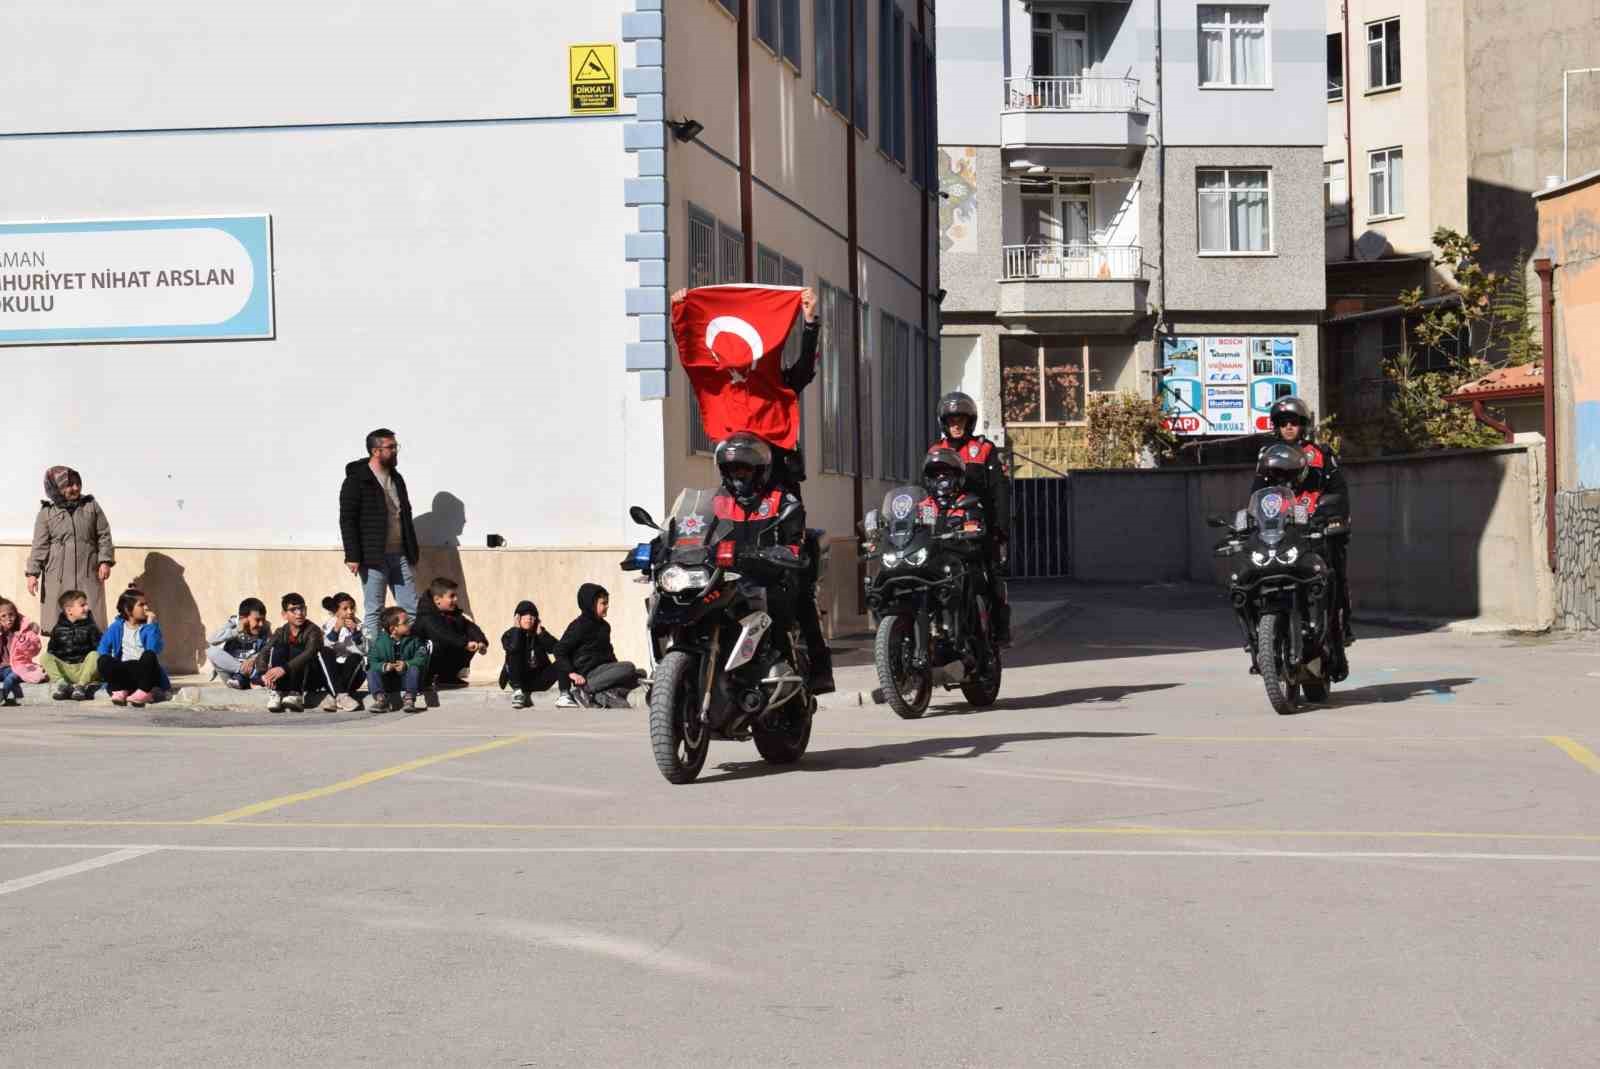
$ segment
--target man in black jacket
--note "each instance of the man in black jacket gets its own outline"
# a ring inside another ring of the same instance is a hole
[[[397,469],[399,447],[392,429],[380,428],[366,436],[367,459],[349,462],[340,492],[339,519],[346,566],[362,583],[364,602],[363,630],[370,640],[375,633],[388,591],[393,590],[396,603],[414,617],[418,609],[414,570],[420,555],[406,483]]]

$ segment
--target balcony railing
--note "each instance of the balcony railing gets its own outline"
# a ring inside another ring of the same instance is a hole
[[[1135,280],[1143,277],[1142,246],[1110,246],[1087,244],[1029,244],[1004,246],[1005,280],[1069,280],[1092,281]]]
[[[1096,111],[1129,112],[1138,110],[1139,80],[1130,78],[1080,76],[1076,77],[1017,77],[1006,79],[1006,111]]]

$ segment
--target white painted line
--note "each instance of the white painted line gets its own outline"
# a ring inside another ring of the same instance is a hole
[[[1013,778],[1129,788],[1217,794],[1228,793],[1220,790],[1199,787],[1142,777],[1063,769],[1054,770],[1025,767],[1010,769],[973,769],[974,774]]]
[[[389,846],[385,847],[293,845],[196,845],[158,844],[121,851],[131,857],[155,851],[182,853],[260,853],[438,855],[849,855],[1069,857],[1109,858],[1346,860],[1408,860],[1600,863],[1600,854],[1540,854],[1477,852],[1369,851],[1061,849],[1008,848],[842,847],[592,846],[462,847]],[[37,850],[95,850],[118,849],[117,844],[45,843],[0,843],[0,849]],[[111,856],[39,875],[51,878],[128,859],[120,856]],[[0,894],[10,885],[0,884]]]
[[[80,862],[47,870],[27,876],[0,883],[0,896],[22,891],[38,885],[127,861],[163,849],[159,846],[148,845],[117,849],[112,853]],[[11,846],[21,844],[5,844]]]
[[[598,798],[615,796],[615,792],[590,788],[542,783],[507,780],[411,773],[403,776],[403,780],[453,784],[461,784],[510,790],[549,793],[579,797]]]

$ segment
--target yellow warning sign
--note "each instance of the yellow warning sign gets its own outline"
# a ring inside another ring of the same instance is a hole
[[[617,61],[617,46],[609,43],[569,45],[569,81],[571,93],[571,113],[617,112],[618,108]]]

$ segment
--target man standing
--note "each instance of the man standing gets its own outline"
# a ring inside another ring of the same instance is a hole
[[[364,597],[364,630],[370,640],[375,633],[388,590],[393,592],[396,603],[414,617],[418,608],[414,568],[420,556],[413,520],[412,508],[405,482],[397,468],[399,447],[392,429],[378,428],[366,436],[367,459],[349,462],[340,492],[339,517],[346,567],[361,581]]]

